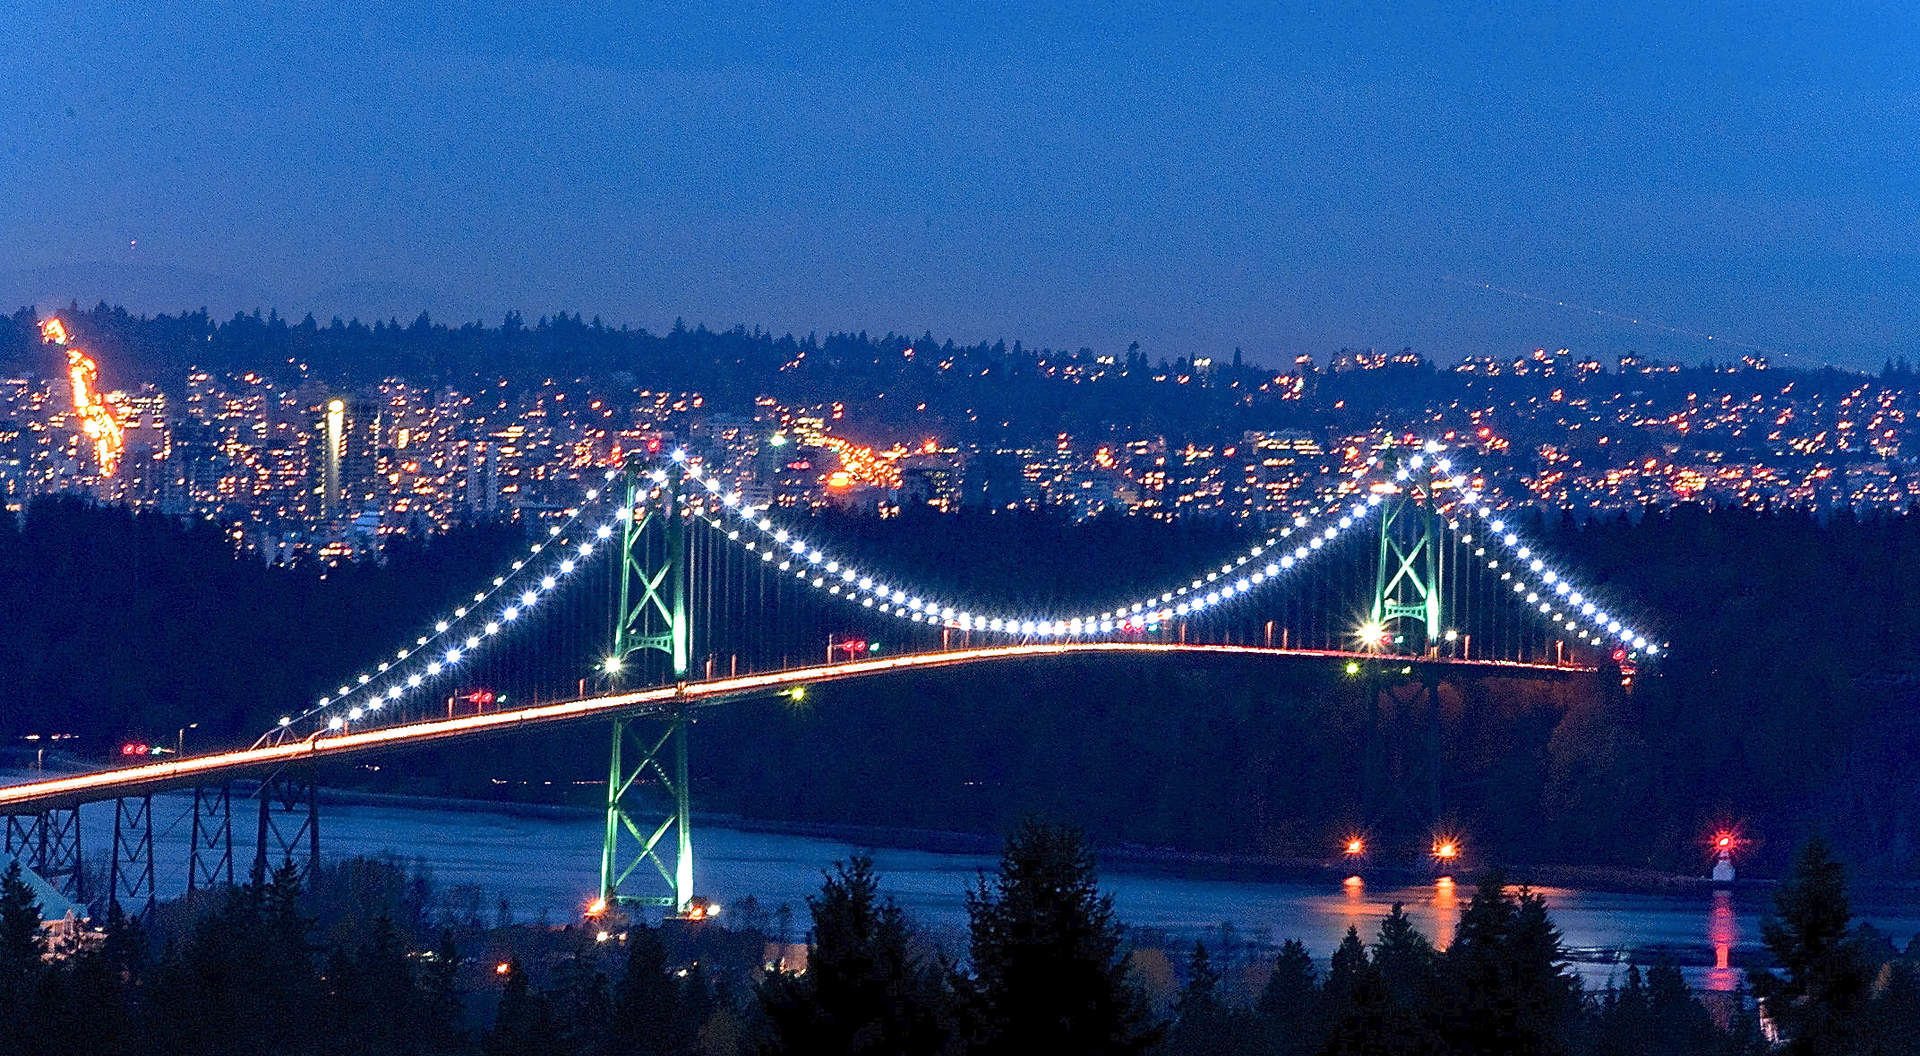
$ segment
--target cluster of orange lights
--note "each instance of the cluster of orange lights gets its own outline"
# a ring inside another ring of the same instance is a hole
[[[834,452],[840,461],[842,468],[829,474],[826,484],[829,489],[842,490],[857,485],[893,490],[901,487],[901,475],[893,461],[870,447],[837,436],[822,435],[818,445]]]
[[[97,390],[98,372],[96,363],[82,351],[69,345],[69,334],[61,321],[56,317],[41,322],[43,340],[60,346],[66,353],[74,413],[79,421],[81,432],[92,444],[96,462],[102,477],[114,477],[124,448],[124,429],[119,416]]]

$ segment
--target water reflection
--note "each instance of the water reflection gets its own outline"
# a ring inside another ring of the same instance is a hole
[[[1455,884],[1451,877],[1440,877],[1435,881],[1432,905],[1434,918],[1433,943],[1437,950],[1446,950],[1458,924],[1460,914]]]
[[[1708,917],[1707,936],[1713,951],[1713,966],[1705,975],[1705,989],[1720,992],[1732,992],[1738,989],[1738,973],[1731,967],[1731,952],[1738,939],[1737,923],[1730,890],[1715,890]]]

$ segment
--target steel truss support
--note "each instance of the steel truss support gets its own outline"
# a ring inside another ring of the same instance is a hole
[[[643,719],[616,719],[613,724],[607,817],[601,864],[601,896],[609,902],[662,907],[678,913],[686,912],[691,902],[693,860],[687,789],[687,719],[680,714],[661,722]],[[650,772],[672,800],[672,810],[646,831],[635,819],[638,796],[635,789]],[[623,893],[624,884],[643,863],[650,863],[672,893],[668,895],[638,895]],[[669,832],[675,839],[674,861],[671,869],[660,853]],[[630,767],[624,763],[631,747],[638,758]],[[670,750],[672,770],[670,775],[664,757]],[[630,838],[634,848],[623,851],[622,844]],[[641,731],[659,732],[658,738],[645,736]]]
[[[25,866],[53,884],[61,893],[76,903],[85,903],[86,897],[82,852],[79,808],[57,808],[31,815],[7,815],[4,850],[23,859]]]
[[[266,882],[276,870],[284,865],[293,865],[298,880],[304,887],[318,863],[320,830],[316,783],[311,768],[294,767],[282,770],[263,782],[259,789],[258,837],[251,878],[256,885]]]
[[[199,787],[194,788],[190,851],[187,878],[187,892],[232,885],[234,881],[231,806],[231,787],[224,784],[215,789]]]
[[[602,852],[600,896],[605,903],[660,906],[685,915],[693,903],[693,859],[688,776],[688,716],[678,710],[664,720],[616,718],[612,730],[606,815]],[[672,681],[685,681],[689,668],[691,624],[687,613],[688,555],[685,523],[678,503],[685,472],[677,458],[663,472],[663,480],[644,475],[638,459],[630,459],[625,470],[625,496],[612,641],[607,670],[617,686],[631,656],[653,650],[667,656]],[[670,893],[646,895],[623,890],[642,862],[650,862]],[[662,819],[657,804],[642,803],[637,787],[650,772],[672,799],[671,811]],[[672,867],[660,855],[669,831],[675,836]],[[663,726],[658,739],[637,732]],[[662,755],[671,749],[671,772]]]
[[[155,881],[154,874],[151,796],[117,798],[108,883],[109,907],[117,906],[130,917],[142,919],[149,915],[155,903]]]
[[[1399,488],[1382,503],[1375,587],[1370,607],[1370,622],[1387,637],[1386,651],[1419,655],[1440,642],[1444,631],[1441,588],[1443,519],[1436,509],[1431,457],[1410,451],[1397,457],[1393,476]],[[1403,619],[1418,628],[1419,642],[1405,642],[1406,648],[1393,648],[1394,625]]]

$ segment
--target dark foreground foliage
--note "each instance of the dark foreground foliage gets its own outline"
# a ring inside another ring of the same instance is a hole
[[[560,928],[482,927],[453,913],[422,912],[424,887],[390,862],[351,860],[324,872],[312,891],[301,892],[291,869],[193,906],[174,905],[149,929],[115,915],[97,939],[49,951],[31,894],[16,869],[0,877],[0,1014],[11,1027],[0,1039],[7,1056],[116,1056],[121,1053],[580,1056],[711,1054],[1164,1054],[1168,1056],[1468,1056],[1759,1056],[1764,1053],[1876,1056],[1920,1052],[1913,1029],[1920,985],[1914,962],[1851,921],[1840,868],[1820,844],[1806,846],[1764,932],[1777,969],[1752,974],[1753,1002],[1704,1006],[1671,963],[1632,966],[1604,992],[1582,993],[1541,895],[1484,876],[1444,946],[1417,931],[1397,904],[1368,937],[1353,927],[1327,963],[1288,941],[1253,991],[1229,985],[1204,943],[1190,947],[1176,992],[1154,997],[1097,881],[1088,845],[1075,829],[1026,822],[1010,838],[998,870],[969,893],[969,952],[963,963],[938,954],[887,896],[867,857],[837,864],[809,904],[811,927],[803,953],[757,932],[764,915],[739,930],[601,921]]]

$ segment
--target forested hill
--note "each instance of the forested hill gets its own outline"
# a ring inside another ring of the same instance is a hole
[[[1720,819],[1746,825],[1765,861],[1821,828],[1878,878],[1911,878],[1920,862],[1920,789],[1909,773],[1920,747],[1920,651],[1906,607],[1920,592],[1920,519],[1833,517],[1684,508],[1660,516],[1532,527],[1589,580],[1651,615],[1673,652],[1632,691],[1574,705],[1551,698],[1453,716],[1447,734],[1455,802],[1487,804],[1477,829],[1489,853],[1530,859],[1697,867],[1701,827]],[[1188,673],[1173,668],[1117,678],[1110,670],[887,691],[824,690],[806,713],[725,712],[702,722],[700,732],[729,750],[695,754],[704,803],[772,816],[990,830],[1028,805],[1072,803],[1097,785],[1113,789],[1114,809],[1084,819],[1101,839],[1274,853],[1315,849],[1324,836],[1299,816],[1352,798],[1338,693],[1231,667]],[[415,621],[494,569],[520,543],[516,528],[477,526],[423,543],[396,543],[384,561],[329,570],[270,567],[234,557],[215,527],[50,499],[0,523],[0,734],[78,731],[86,751],[103,752],[125,735],[168,741],[189,721],[200,743],[242,740],[416,630]],[[444,773],[599,777],[598,734],[495,742],[473,748]],[[1109,527],[1025,516],[1014,529],[981,514],[974,563],[1039,561],[1050,550],[1082,552]],[[1223,773],[1264,795],[1271,824],[1221,803]],[[998,747],[999,790],[958,792]],[[1147,552],[1224,542],[1204,534]],[[395,769],[441,774],[433,757]],[[876,538],[901,527],[898,519],[866,526]]]
[[[217,322],[204,311],[139,317],[105,304],[60,311],[79,344],[95,354],[108,389],[152,384],[177,394],[193,368],[234,375],[259,374],[288,389],[309,378],[329,388],[364,387],[388,378],[465,390],[500,387],[504,396],[557,379],[623,398],[637,390],[698,392],[707,411],[751,415],[756,397],[770,396],[792,405],[840,404],[860,430],[917,439],[930,435],[957,442],[1051,442],[1062,432],[1088,437],[1108,430],[1210,445],[1254,429],[1329,428],[1347,433],[1423,421],[1437,408],[1549,400],[1565,379],[1544,375],[1485,377],[1442,370],[1426,362],[1369,370],[1314,373],[1299,394],[1276,382],[1276,368],[1243,363],[1237,350],[1218,350],[1203,372],[1186,358],[1139,350],[1044,349],[1004,340],[960,342],[930,334],[846,332],[799,336],[737,326],[721,331],[678,323],[659,335],[562,312],[528,321],[511,311],[497,327],[475,322],[452,325],[421,315],[410,322],[289,319],[256,312]],[[1860,387],[1862,375],[1832,370],[1723,373],[1708,364],[1684,371],[1591,381],[1669,403],[1703,391],[1743,400],[1790,384],[1797,397],[1841,396]],[[41,343],[36,321],[48,312],[24,308],[0,319],[0,373],[59,375],[64,368]],[[1604,454],[1659,453],[1660,433],[1618,434]],[[1549,421],[1533,442],[1566,444],[1566,429]],[[1889,363],[1885,380],[1910,385],[1912,372]]]

